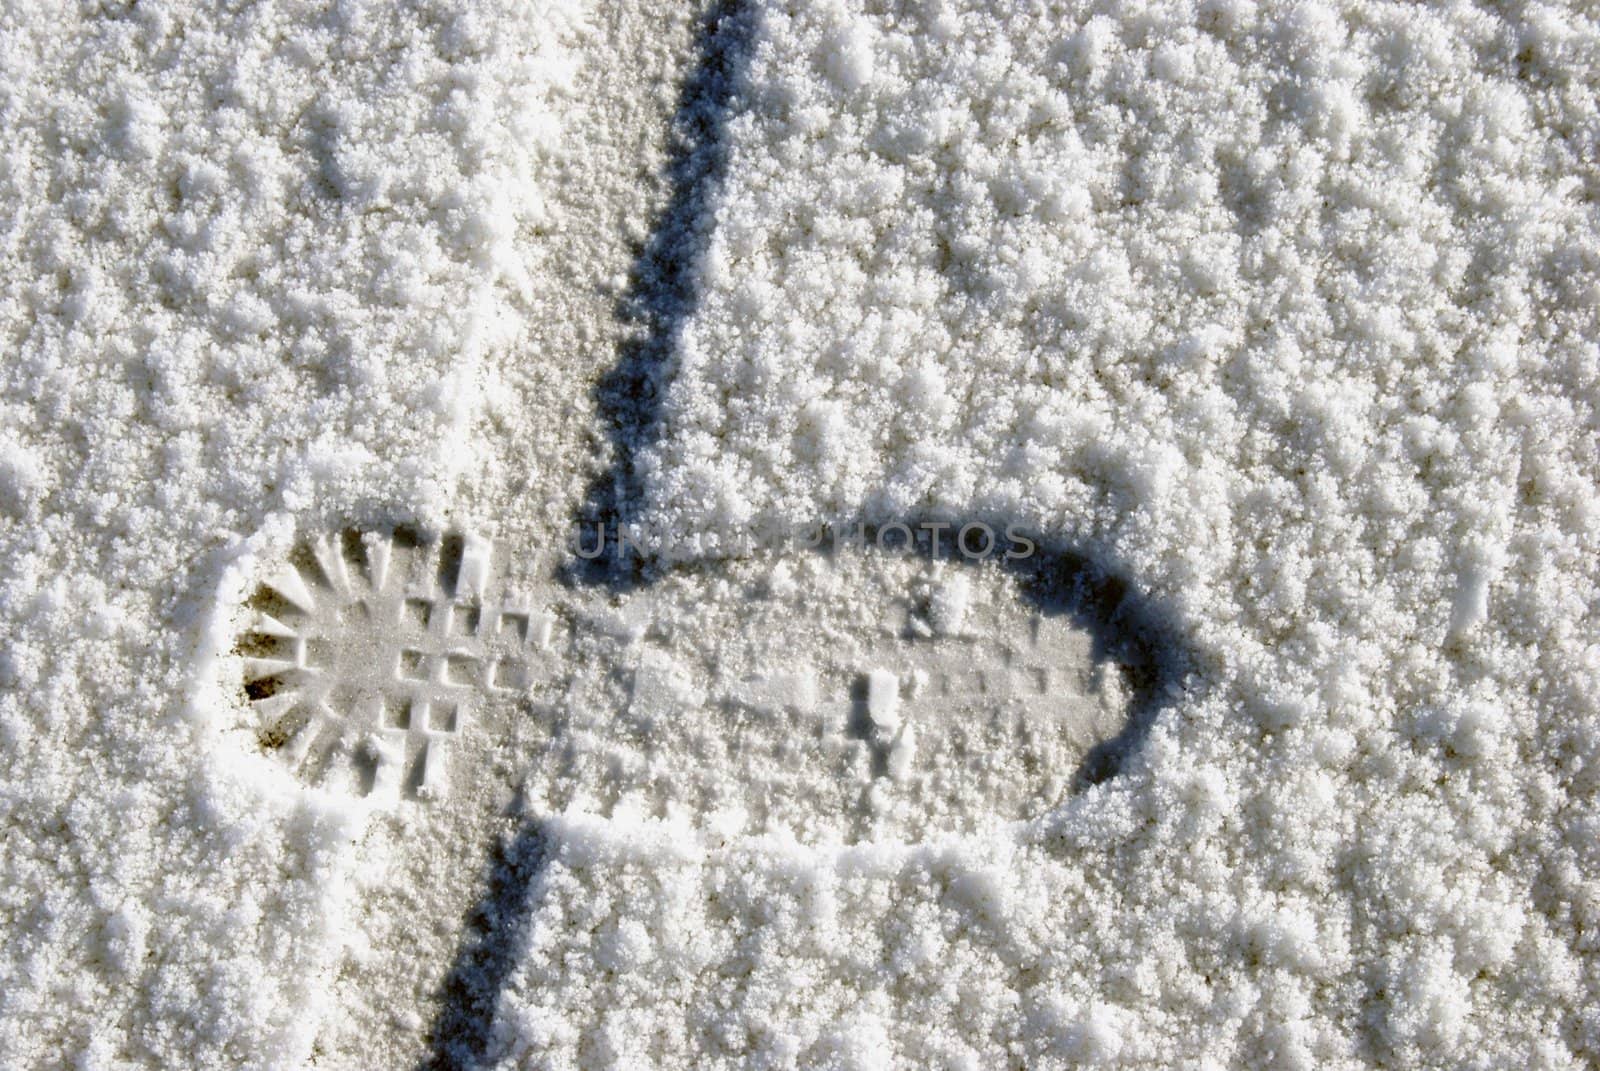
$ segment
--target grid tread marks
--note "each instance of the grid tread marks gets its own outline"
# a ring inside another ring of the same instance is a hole
[[[311,539],[264,581],[253,600],[258,606],[239,636],[243,681],[263,748],[279,757],[306,783],[384,799],[444,797],[448,792],[451,756],[484,700],[519,693],[532,682],[550,642],[552,619],[528,597],[506,589],[490,541],[469,534],[430,541],[371,532]]]

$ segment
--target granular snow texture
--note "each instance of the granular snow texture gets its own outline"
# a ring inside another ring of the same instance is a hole
[[[815,519],[963,518],[1026,524],[1132,578],[1198,659],[1203,679],[1164,710],[1130,769],[1009,838],[827,851],[745,842],[684,847],[685,834],[569,823],[552,827],[521,960],[500,1008],[505,1058],[532,1066],[1011,1067],[1582,1067],[1600,1061],[1600,425],[1599,25],[1577,6],[1364,3],[1038,4],[756,4],[693,312],[681,329],[656,445],[638,461],[649,499],[641,523],[672,556],[711,555]]]
[[[676,223],[693,284],[652,446],[634,460],[647,496],[638,519],[669,556],[703,559],[817,520],[971,519],[1024,526],[1126,578],[1200,673],[1166,705],[1121,775],[1031,822],[980,836],[827,848],[640,819],[544,816],[508,849],[513,885],[477,999],[498,1000],[488,1060],[526,1067],[1590,1067],[1600,1060],[1600,222],[1600,26],[1577,6],[1435,4],[793,4],[754,0],[737,9],[731,110],[693,166],[718,172],[704,218]],[[642,103],[562,160],[574,63],[637,64],[583,40],[574,4],[508,1],[141,3],[0,13],[0,332],[0,931],[0,1065],[34,1067],[371,1065],[413,1009],[409,950],[440,945],[454,918],[406,914],[362,883],[463,864],[437,836],[357,853],[365,815],[302,792],[218,738],[224,697],[202,687],[238,562],[329,526],[444,523],[466,511],[510,527],[563,508],[558,450],[588,425],[524,402],[592,384],[565,346],[615,331],[550,279],[549,206],[601,200],[565,252],[584,281],[610,253],[605,221],[642,224],[625,171],[661,169]],[[593,2],[634,41],[655,8]],[[376,940],[375,968],[337,976],[341,947]]]
[[[571,64],[560,45],[572,22],[567,5],[433,2],[398,5],[268,1],[237,4],[13,5],[1,16],[0,331],[0,738],[6,758],[0,773],[0,1063],[7,1067],[300,1066],[308,1057],[343,925],[347,848],[359,831],[352,815],[254,784],[216,739],[217,696],[190,697],[210,642],[202,618],[240,536],[285,540],[294,522],[367,515],[438,520],[453,473],[473,456],[460,434],[476,406],[480,357],[498,343],[494,320],[505,296],[528,284],[510,253],[512,232],[541,212],[537,179],[557,132],[553,111]]]

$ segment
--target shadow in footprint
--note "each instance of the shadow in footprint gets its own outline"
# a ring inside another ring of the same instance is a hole
[[[1119,667],[1129,696],[1126,719],[1118,733],[1090,748],[1077,771],[1074,784],[1079,789],[1105,781],[1118,774],[1126,758],[1137,750],[1157,715],[1189,686],[1193,668],[1171,619],[1152,605],[1129,581],[1075,550],[1033,536],[1037,553],[1007,563],[1024,597],[1044,616],[1063,616],[1091,637],[1090,658],[1097,665]]]

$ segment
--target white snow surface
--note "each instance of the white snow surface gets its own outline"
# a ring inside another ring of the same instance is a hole
[[[1600,456],[1599,24],[1578,6],[1369,3],[830,3],[756,3],[695,310],[682,327],[660,441],[643,460],[649,503],[642,523],[671,555],[702,557],[818,519],[941,516],[1026,524],[1120,571],[1157,606],[1202,668],[1203,683],[1167,707],[1124,775],[1008,839],[826,854],[734,843],[669,857],[667,832],[570,829],[543,874],[534,926],[501,1025],[534,1066],[743,1066],[1581,1067],[1600,1061]]]
[[[402,5],[266,0],[234,4],[11,4],[0,20],[0,338],[0,751],[0,1065],[9,1067],[303,1067],[327,998],[332,956],[347,936],[348,847],[360,831],[355,813],[263,787],[215,738],[216,697],[191,693],[212,645],[205,618],[241,536],[276,538],[327,513],[437,519],[453,473],[474,456],[462,432],[477,403],[480,358],[497,344],[496,311],[527,282],[510,250],[512,229],[541,213],[537,175],[555,144],[554,108],[572,64],[561,43],[575,10],[565,3],[429,2]]]
[[[1582,1068],[1600,1061],[1600,174],[1600,26],[1577,4],[804,2],[748,1],[749,33],[697,266],[695,309],[679,330],[660,439],[639,460],[648,496],[641,520],[669,556],[705,559],[816,520],[954,517],[1026,526],[1126,577],[1199,669],[1118,777],[1002,834],[827,848],[626,817],[546,816],[486,1059],[526,1067],[769,1067]],[[512,351],[542,279],[528,270],[567,146],[560,125],[576,62],[629,63],[573,44],[584,15],[575,1],[15,4],[0,16],[0,635],[0,1066],[308,1067],[318,1038],[375,1038],[414,1010],[336,1005],[340,950],[376,932],[395,945],[437,943],[437,918],[362,916],[353,849],[367,816],[273,777],[216,738],[221,696],[196,687],[223,637],[213,613],[252,553],[331,526],[445,523],[545,463],[554,412],[517,411],[507,369],[564,355]],[[660,168],[620,155],[569,172],[579,190],[602,168]],[[952,592],[940,620],[958,630],[962,595]]]

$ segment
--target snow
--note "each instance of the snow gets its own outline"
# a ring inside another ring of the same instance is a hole
[[[1073,551],[1120,577],[1198,676],[1167,694],[1121,773],[1026,819],[854,843],[751,830],[740,801],[698,818],[516,812],[498,768],[455,773],[457,807],[388,823],[338,793],[312,791],[221,738],[230,702],[216,676],[258,564],[280,560],[305,533],[472,521],[552,541],[596,467],[595,380],[635,338],[614,311],[668,168],[659,71],[692,52],[682,11],[623,0],[430,0],[397,6],[307,1],[15,10],[0,35],[0,338],[0,823],[0,1051],[7,1066],[399,1066],[422,1059],[482,870],[481,848],[531,833],[512,903],[487,910],[503,958],[480,1008],[491,1066],[1586,1068],[1600,1043],[1600,214],[1591,149],[1600,135],[1600,24],[1581,5],[1215,0],[1165,5],[750,0],[710,200],[690,236],[692,299],[673,336],[658,438],[639,457],[638,541],[699,565],[811,524],[980,523]],[[836,593],[803,554],[761,578],[728,565],[674,574],[679,604],[735,623],[759,580],[779,607]],[[878,661],[866,704],[893,786],[936,748],[938,726],[918,717],[919,677]],[[967,643],[980,615],[956,550],[931,588],[918,642]],[[754,709],[800,700],[817,684],[795,653],[734,689]],[[622,608],[580,624],[627,644],[670,626],[682,651],[711,635]],[[693,708],[701,686],[677,660],[650,697]],[[1103,660],[1096,692],[1120,715],[1122,676]],[[467,589],[488,574],[477,543],[463,557]]]
[[[867,711],[875,727],[881,731],[893,734],[900,726],[899,701],[900,681],[895,673],[883,669],[874,669],[867,675]]]
[[[1600,218],[1583,146],[1600,127],[1593,82],[1600,27],[1576,5],[1227,4],[1006,7],[947,0],[934,5],[758,4],[695,308],[681,331],[659,440],[642,462],[649,502],[638,524],[669,555],[691,556],[814,521],[886,523],[929,515],[1023,525],[1118,569],[1155,603],[1204,668],[1206,684],[1162,710],[1134,770],[1040,822],[1008,849],[1009,914],[992,930],[946,916],[932,867],[910,860],[837,918],[842,946],[884,950],[843,984],[822,965],[754,982],[706,1030],[749,1030],[757,1011],[822,1029],[841,985],[853,1004],[881,1001],[872,1032],[904,1065],[932,1064],[938,1024],[961,1024],[941,1059],[1045,1066],[1090,1059],[1170,1066],[1583,1066],[1600,1046],[1590,850],[1600,738],[1596,494],[1600,479]],[[956,936],[933,981],[892,968],[928,911]],[[580,1015],[550,999],[588,975],[577,968],[544,980],[544,1017]],[[825,1064],[820,1032],[772,1059]],[[650,1059],[669,1066],[694,1045],[663,1033]],[[964,1005],[959,991],[990,969],[1007,979]],[[838,860],[815,858],[813,881],[849,886]],[[704,1007],[688,984],[656,1025]],[[605,981],[610,1004],[661,976]],[[585,955],[577,937],[551,957]]]
[[[506,228],[539,206],[538,174],[556,146],[549,115],[571,73],[564,5],[422,4],[403,7],[318,3],[22,5],[5,16],[0,231],[0,398],[0,729],[8,754],[0,784],[4,876],[0,883],[0,1061],[10,1067],[301,1066],[309,1056],[353,915],[351,873],[360,815],[263,779],[210,729],[222,698],[193,691],[231,639],[208,614],[248,541],[282,545],[305,516],[341,511],[437,515],[454,470],[478,456],[467,430],[482,359],[497,346],[492,320],[520,285]]]

